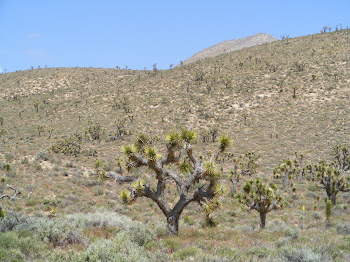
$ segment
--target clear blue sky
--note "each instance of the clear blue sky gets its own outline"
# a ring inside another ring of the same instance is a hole
[[[317,33],[325,26],[334,27],[341,23],[344,28],[350,25],[350,0],[325,0],[264,1],[256,0],[224,1],[188,0],[160,1],[146,0],[142,1],[82,0],[0,0],[0,70],[9,72],[28,69],[32,66],[65,67],[102,67],[111,68],[127,66],[132,69],[151,69],[155,62],[158,68],[165,69],[171,64],[175,65],[203,49],[225,40],[240,38],[262,32],[279,37],[285,33],[293,37]]]

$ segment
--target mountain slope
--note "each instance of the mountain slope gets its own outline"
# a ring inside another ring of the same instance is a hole
[[[221,42],[217,44],[207,48],[197,53],[183,62],[184,65],[192,63],[200,60],[217,56],[225,53],[229,53],[235,51],[245,48],[272,42],[279,40],[273,36],[266,34],[262,33],[258,33],[258,34],[240,39],[229,40]]]

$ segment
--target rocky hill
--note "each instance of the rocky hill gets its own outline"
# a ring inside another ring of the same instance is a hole
[[[252,36],[249,36],[241,39],[237,39],[224,41],[212,46],[205,49],[197,53],[183,62],[184,65],[192,63],[200,60],[217,56],[225,53],[229,53],[235,51],[245,48],[272,42],[279,40],[271,35],[266,34],[262,33],[259,33]]]

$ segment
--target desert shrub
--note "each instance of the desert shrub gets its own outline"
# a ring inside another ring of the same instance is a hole
[[[40,163],[36,161],[32,162],[32,167],[37,171],[42,171],[43,169]]]
[[[116,237],[109,239],[101,239],[96,241],[89,245],[85,251],[79,253],[74,251],[66,252],[60,252],[56,253],[52,259],[54,261],[60,261],[83,262],[88,261],[92,262],[109,261],[132,262],[139,262],[154,261],[145,249],[132,241],[129,236],[127,232],[120,232]]]
[[[280,220],[274,220],[270,221],[267,225],[267,229],[274,232],[282,231],[284,231],[282,230],[286,228],[286,223],[284,221]]]
[[[1,219],[0,220],[0,232],[6,232],[10,231],[15,230],[18,228],[24,228],[28,225],[32,223],[33,223],[33,218],[30,217],[23,213],[8,211],[6,214],[5,218]]]
[[[130,234],[131,236],[131,240],[141,246],[155,239],[155,233],[142,223],[140,222],[134,221],[136,222],[132,223],[129,229]]]
[[[292,262],[297,261],[303,261],[312,262],[325,261],[321,259],[321,254],[319,254],[315,252],[310,248],[306,247],[286,247],[281,249],[279,253],[281,261],[288,261]]]
[[[320,220],[322,217],[320,213],[318,212],[313,212],[312,215],[312,217],[316,219],[316,220]]]
[[[185,221],[183,222],[189,225],[193,225],[194,223],[194,221],[190,216],[186,215],[185,215],[183,219]]]
[[[40,160],[46,161],[50,160],[51,156],[49,152],[47,151],[41,151],[37,153],[35,157],[35,159],[38,161],[42,161]]]
[[[350,222],[348,222],[344,224],[338,224],[336,228],[338,234],[343,234],[345,235],[350,234]]]
[[[195,247],[187,247],[182,249],[181,249],[175,252],[173,255],[175,259],[183,260],[189,258],[189,257],[193,257],[197,255],[197,254],[201,252],[201,250],[199,248]]]
[[[4,155],[6,162],[12,162],[14,159],[14,154],[12,153],[6,152]]]
[[[247,253],[248,256],[251,256],[256,257],[260,259],[264,258],[269,256],[271,252],[268,248],[264,247],[254,247],[250,249],[249,249]]]
[[[299,238],[300,232],[299,234],[299,229],[296,227],[290,226],[288,226],[284,228],[283,232],[285,237],[294,238]]]
[[[21,237],[18,233],[14,232],[8,232],[4,233],[0,233],[0,261],[35,261],[42,256],[43,252],[43,248],[44,248],[42,243],[32,238],[28,237]]]
[[[238,260],[239,256],[240,256],[239,252],[235,249],[228,247],[223,247],[218,249],[217,248],[214,252],[214,256],[215,255],[221,258],[226,259],[231,259],[230,261]]]
[[[25,157],[21,159],[21,164],[29,164],[29,159],[26,157]]]

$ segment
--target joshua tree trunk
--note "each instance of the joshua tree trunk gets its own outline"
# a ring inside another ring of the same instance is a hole
[[[332,200],[332,206],[335,206],[336,204],[336,192],[332,192],[331,196],[330,197],[331,202]]]
[[[167,233],[174,235],[178,235],[179,220],[180,214],[171,214],[171,215],[167,217]]]
[[[265,228],[266,217],[266,213],[264,212],[260,212],[260,228],[264,228],[263,229]]]

